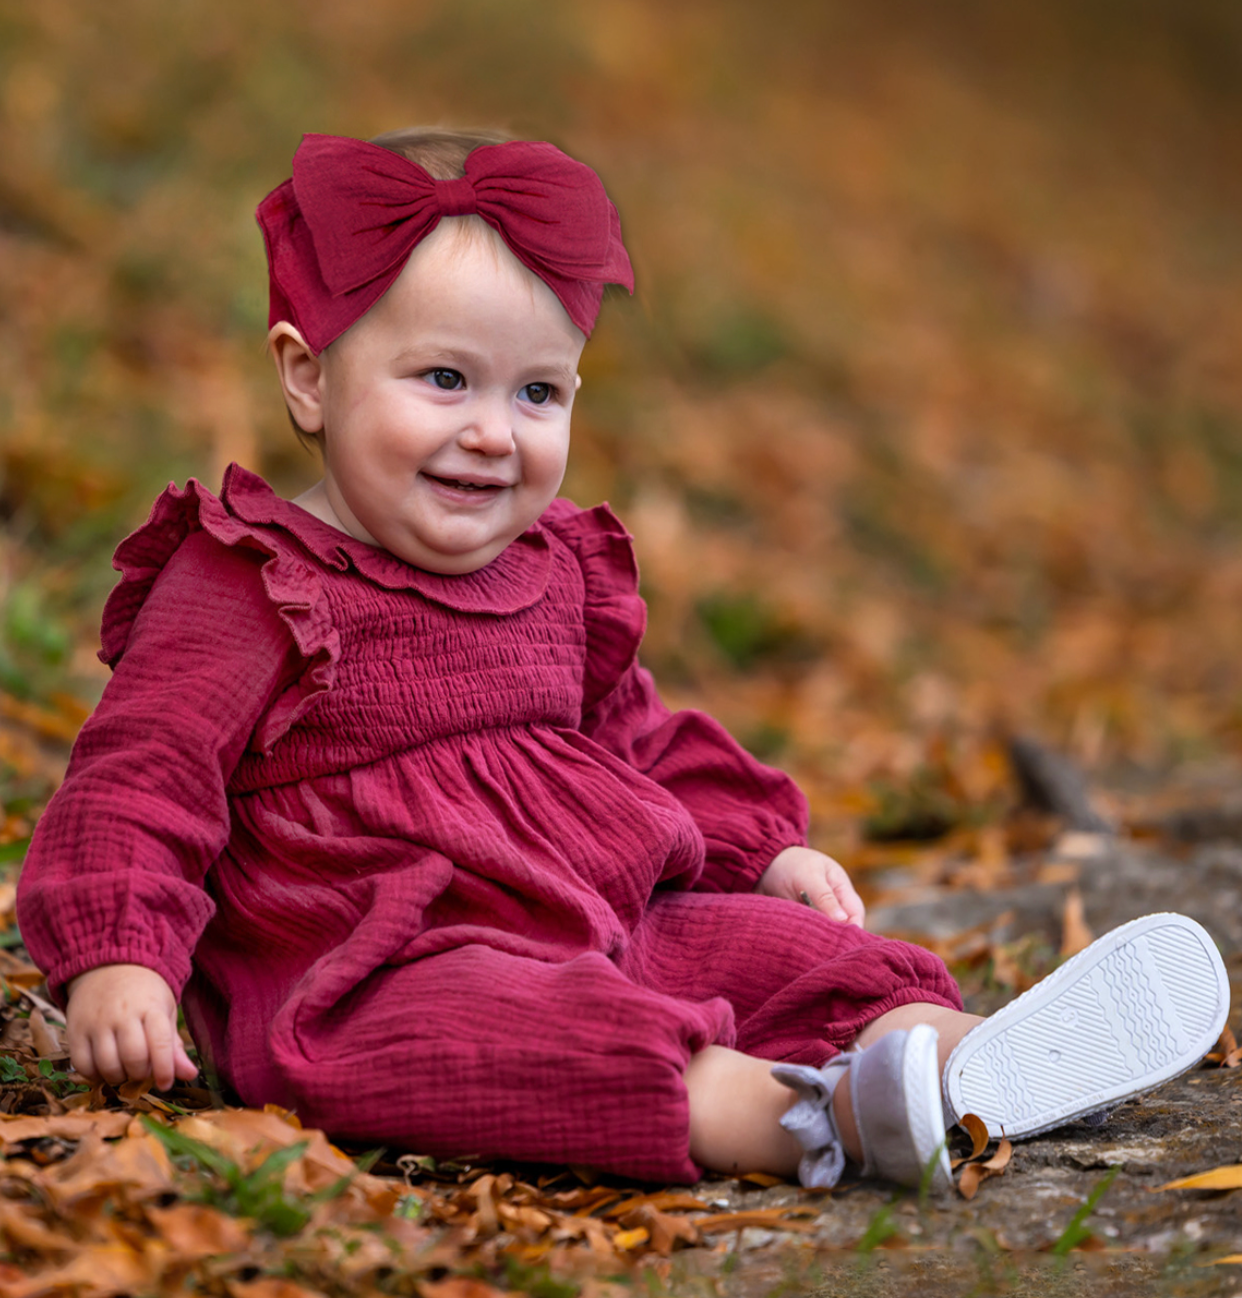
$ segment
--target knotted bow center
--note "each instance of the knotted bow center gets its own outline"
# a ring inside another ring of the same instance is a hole
[[[478,210],[478,201],[472,182],[466,177],[435,181],[435,195],[441,216],[474,215]]]

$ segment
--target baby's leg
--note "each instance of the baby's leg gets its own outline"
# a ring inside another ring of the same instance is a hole
[[[712,1170],[728,1173],[759,1171],[781,1176],[793,1176],[804,1151],[798,1140],[780,1126],[780,1119],[796,1100],[788,1087],[772,1076],[772,1062],[718,1046],[711,1046],[693,1056],[684,1074],[690,1103],[690,1157]],[[863,1049],[891,1032],[907,1030],[921,1023],[934,1027],[938,1034],[939,1067],[942,1071],[950,1053],[967,1032],[983,1019],[936,1004],[911,1003],[882,1014],[861,1031],[855,1044]],[[863,1147],[854,1117],[851,1086],[837,1086],[831,1103],[846,1153],[858,1165],[864,1162]]]
[[[834,1059],[820,1069],[778,1066],[775,1074],[798,1095],[782,1122],[797,1131],[806,1154],[798,1170],[805,1183],[831,1185],[841,1172],[841,1146],[857,1161],[864,1151],[868,1170],[908,1184],[918,1183],[947,1126],[973,1112],[994,1135],[1018,1139],[1052,1129],[1150,1090],[1195,1065],[1216,1039],[1229,1013],[1229,986],[1224,966],[1209,935],[1195,922],[1181,915],[1157,914],[1124,925],[1105,936],[985,1021],[935,1005],[906,1005],[880,1016],[860,1032],[848,1065]],[[943,1077],[944,1118],[933,1112]],[[938,1183],[947,1185],[948,1170],[939,1154]],[[850,1087],[837,1084],[848,1072]]]

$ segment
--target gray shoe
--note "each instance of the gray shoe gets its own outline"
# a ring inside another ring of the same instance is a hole
[[[920,1186],[928,1174],[932,1190],[943,1191],[952,1186],[942,1108],[936,1029],[921,1023],[910,1030],[889,1033],[864,1050],[841,1053],[822,1068],[783,1064],[774,1066],[771,1073],[800,1097],[781,1119],[782,1126],[796,1136],[806,1151],[798,1167],[801,1184],[818,1188],[832,1187],[839,1181],[847,1158],[832,1109],[832,1096],[848,1071],[854,1112],[864,1154],[863,1176],[880,1178],[909,1186]]]

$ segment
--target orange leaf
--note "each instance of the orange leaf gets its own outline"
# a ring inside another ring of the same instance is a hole
[[[694,1224],[702,1234],[736,1230],[748,1227],[797,1231],[809,1231],[815,1229],[814,1223],[803,1219],[796,1219],[791,1215],[798,1212],[804,1217],[808,1209],[774,1208],[716,1214],[694,1220]]]
[[[145,1215],[174,1252],[188,1259],[245,1252],[250,1244],[250,1235],[241,1223],[216,1209],[200,1204],[178,1203],[166,1208],[148,1207]]]
[[[1236,1066],[1226,1062],[1238,1049],[1238,1044],[1231,1028],[1226,1023],[1219,1038],[1212,1050],[1205,1057],[1204,1062],[1217,1064],[1222,1067]]]
[[[0,1278],[0,1298],[27,1298],[63,1291],[86,1295],[109,1295],[148,1291],[153,1278],[150,1267],[142,1256],[124,1244],[86,1245],[65,1264],[16,1281]]]
[[[1173,1189],[1228,1190],[1242,1188],[1242,1163],[1231,1165],[1226,1165],[1197,1174],[1168,1182],[1154,1188],[1156,1192]]]
[[[1061,957],[1069,957],[1084,949],[1094,941],[1094,935],[1085,922],[1082,894],[1078,887],[1072,887],[1066,895],[1063,916],[1063,931],[1061,947]]]
[[[962,1116],[957,1125],[968,1133],[972,1141],[972,1148],[970,1154],[962,1158],[952,1160],[953,1166],[978,1158],[985,1150],[990,1140],[989,1134],[985,1123],[976,1114],[968,1113]]]
[[[635,1209],[624,1218],[621,1224],[632,1229],[642,1228],[649,1235],[652,1247],[660,1256],[669,1256],[679,1240],[691,1245],[699,1243],[698,1230],[688,1218],[663,1213],[648,1203]]]
[[[649,1232],[644,1228],[638,1227],[633,1229],[620,1231],[614,1236],[612,1241],[615,1248],[619,1251],[629,1251],[642,1246],[649,1240]]]
[[[54,1029],[48,1024],[41,1010],[36,1008],[31,1011],[29,1022],[32,1043],[37,1054],[42,1058],[47,1058],[61,1054],[61,1044]]]
[[[0,1139],[7,1154],[19,1142],[50,1137],[68,1141],[77,1141],[93,1130],[106,1139],[124,1134],[132,1118],[130,1113],[119,1111],[88,1111],[43,1117],[0,1114]]]
[[[992,1157],[986,1161],[968,1163],[963,1169],[958,1182],[958,1189],[963,1198],[971,1199],[975,1196],[982,1181],[996,1175],[1000,1175],[1006,1168],[1012,1156],[1012,1143],[1003,1138]]]
[[[658,1210],[679,1209],[697,1211],[709,1211],[709,1205],[694,1196],[675,1192],[666,1192],[647,1195],[632,1196],[610,1207],[602,1214],[607,1217],[614,1216],[619,1217],[639,1207],[649,1206]]]
[[[250,1281],[228,1281],[227,1288],[231,1298],[324,1298],[320,1291],[307,1288],[290,1280],[280,1278],[263,1277]],[[424,1285],[422,1290],[425,1294],[430,1292],[430,1286]],[[488,1288],[488,1295],[496,1292]]]
[[[153,1136],[146,1132],[113,1142],[106,1142],[93,1130],[82,1141],[74,1155],[68,1159],[45,1169],[30,1179],[59,1207],[97,1195],[118,1195],[124,1199],[143,1199],[155,1197],[172,1189],[172,1165],[162,1144]]]

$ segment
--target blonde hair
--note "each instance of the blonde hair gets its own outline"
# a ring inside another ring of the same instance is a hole
[[[465,176],[465,160],[473,150],[481,146],[508,142],[513,138],[504,132],[487,129],[458,130],[444,127],[414,126],[390,131],[371,138],[370,143],[386,148],[421,166],[435,179],[448,180]]]

